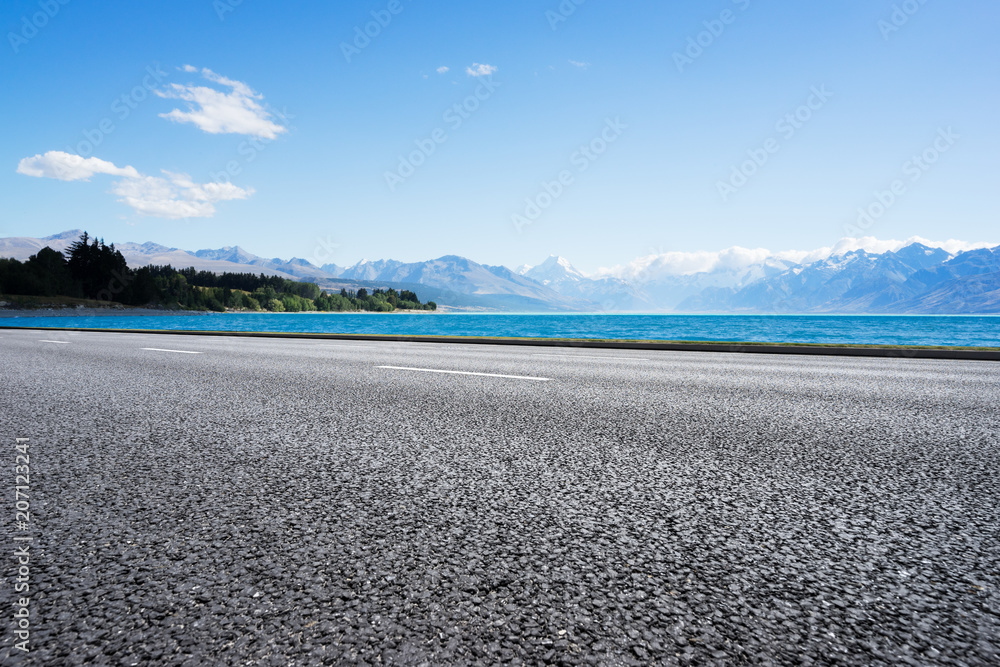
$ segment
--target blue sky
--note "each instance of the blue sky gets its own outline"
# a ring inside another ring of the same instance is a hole
[[[559,253],[586,271],[654,253],[743,247],[779,250],[827,247],[846,237],[996,240],[999,137],[996,115],[1000,77],[1000,4],[985,0],[963,2],[855,0],[837,3],[743,0],[699,2],[511,0],[504,3],[402,0],[267,3],[256,0],[145,1],[9,0],[3,4],[0,62],[5,138],[0,147],[0,236],[42,236],[77,227],[114,241],[151,241],[192,250],[237,244],[256,254],[349,263],[368,257],[418,261],[450,253],[511,267]]]

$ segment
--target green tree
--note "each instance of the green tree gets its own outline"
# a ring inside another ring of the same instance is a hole
[[[96,298],[110,300],[125,291],[130,279],[128,266],[122,254],[114,248],[114,245],[106,246],[102,240],[91,239],[86,231],[82,236],[68,248],[67,265],[74,280],[80,284],[83,295],[88,298]]]
[[[62,254],[46,246],[36,254],[29,258],[26,265],[26,269],[33,274],[39,285],[40,289],[39,294],[47,296],[63,295],[68,296],[77,296],[79,291],[74,283],[66,260]]]

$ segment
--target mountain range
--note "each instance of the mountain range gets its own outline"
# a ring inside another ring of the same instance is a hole
[[[194,252],[150,243],[116,243],[130,266],[165,265],[217,272],[251,272],[311,281],[325,288],[393,287],[415,291],[423,300],[434,300],[445,310],[540,312],[595,312],[847,313],[948,314],[1000,313],[1000,247],[974,247],[963,244],[935,244],[915,239],[887,250],[871,238],[868,249],[850,238],[833,248],[809,253],[773,253],[735,248],[719,253],[663,253],[640,259],[630,265],[586,275],[562,257],[552,256],[536,266],[507,267],[485,265],[452,254],[428,261],[406,263],[393,260],[364,260],[346,268],[331,264],[319,267],[303,259],[262,258],[235,246]],[[75,229],[44,238],[16,237],[0,239],[0,256],[24,260],[46,246],[62,252],[83,233]]]

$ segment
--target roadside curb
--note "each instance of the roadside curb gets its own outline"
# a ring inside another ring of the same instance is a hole
[[[0,330],[26,330],[140,334],[305,339],[432,343],[550,347],[593,349],[623,349],[731,353],[871,357],[895,358],[973,360],[1000,361],[1000,348],[947,348],[912,346],[830,346],[822,345],[724,342],[715,343],[672,341],[522,338],[445,336],[413,336],[409,335],[222,331],[79,328],[69,327],[25,327],[0,325]]]

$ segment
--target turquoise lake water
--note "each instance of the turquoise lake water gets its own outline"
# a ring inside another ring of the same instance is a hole
[[[341,314],[213,313],[179,316],[27,317],[0,319],[0,326],[245,331],[528,337],[550,337],[719,341],[970,346],[1000,347],[1000,316],[879,316],[753,315],[589,314],[539,314],[475,313],[385,314],[361,313]]]

